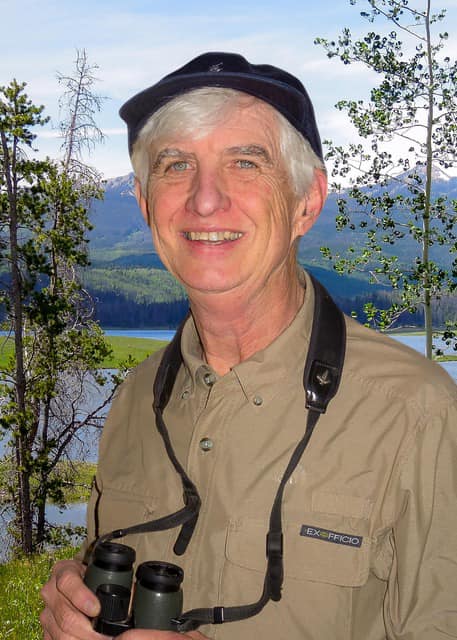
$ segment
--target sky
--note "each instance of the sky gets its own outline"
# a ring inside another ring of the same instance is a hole
[[[354,7],[346,0],[266,0],[251,2],[244,0],[79,0],[0,0],[2,31],[0,42],[0,85],[7,85],[13,78],[27,82],[27,92],[34,104],[44,104],[51,123],[38,130],[35,145],[42,156],[58,157],[60,142],[57,135],[59,116],[58,102],[62,89],[56,78],[57,73],[71,75],[77,49],[86,49],[89,63],[98,65],[96,92],[107,97],[96,121],[107,137],[85,160],[109,178],[127,174],[131,169],[128,157],[125,126],[118,114],[119,107],[130,97],[205,51],[226,51],[242,53],[252,63],[264,63],[282,67],[300,78],[312,98],[322,138],[344,143],[354,137],[346,117],[333,107],[340,98],[365,98],[376,78],[361,65],[345,66],[335,59],[329,61],[323,48],[313,44],[316,37],[335,39],[343,27],[349,27],[354,34],[362,34],[373,28],[359,13],[368,7],[366,0],[359,0]],[[457,0],[431,0],[436,9],[446,8],[445,28],[450,34],[447,52],[452,58],[457,58]],[[425,6],[425,0],[410,0],[416,6]]]

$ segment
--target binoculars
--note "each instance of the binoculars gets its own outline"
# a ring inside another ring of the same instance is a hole
[[[176,565],[158,561],[150,561],[140,564],[136,571],[136,581],[134,586],[132,600],[133,567],[135,560],[135,551],[130,547],[119,543],[105,542],[95,547],[92,562],[88,565],[84,579],[85,584],[95,593],[101,604],[100,614],[94,621],[94,630],[114,637],[131,628],[138,628],[176,631],[178,619],[182,612],[183,598],[181,587],[183,579],[183,570]]]

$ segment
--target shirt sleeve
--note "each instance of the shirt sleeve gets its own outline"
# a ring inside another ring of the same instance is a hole
[[[401,509],[397,516],[392,538],[393,560],[385,603],[385,624],[389,640],[442,640],[457,637],[457,404],[453,402],[446,408],[435,407],[438,416],[425,422],[417,431],[401,474],[399,502]]]

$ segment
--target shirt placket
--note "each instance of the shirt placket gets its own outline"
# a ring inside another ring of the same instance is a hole
[[[223,557],[207,559],[211,551],[203,542],[208,536],[208,532],[214,530],[214,520],[219,519],[222,506],[215,499],[218,483],[218,467],[223,456],[230,417],[238,403],[245,399],[235,375],[229,374],[219,379],[208,367],[202,367],[197,376],[195,406],[198,410],[188,455],[188,473],[196,485],[202,501],[199,519],[192,543],[193,550],[188,559],[188,577],[197,584],[208,579],[201,575],[210,562],[214,570],[212,575],[217,576],[220,569],[218,565],[223,563]],[[213,595],[215,605],[218,595],[215,581]],[[201,606],[201,602],[195,602],[194,606]]]

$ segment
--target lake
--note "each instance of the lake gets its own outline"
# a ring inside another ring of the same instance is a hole
[[[407,335],[394,334],[390,336],[397,340],[423,354],[425,353],[425,336],[421,335]],[[457,360],[448,361],[439,363],[449,374],[453,378],[456,383],[457,381]],[[443,349],[446,355],[457,355],[457,353],[450,348]]]
[[[142,338],[159,340],[164,341],[169,341],[173,338],[175,334],[175,330],[155,330],[141,329],[133,330],[111,329],[105,329],[104,331],[105,335],[110,336],[118,336],[125,337]]]

